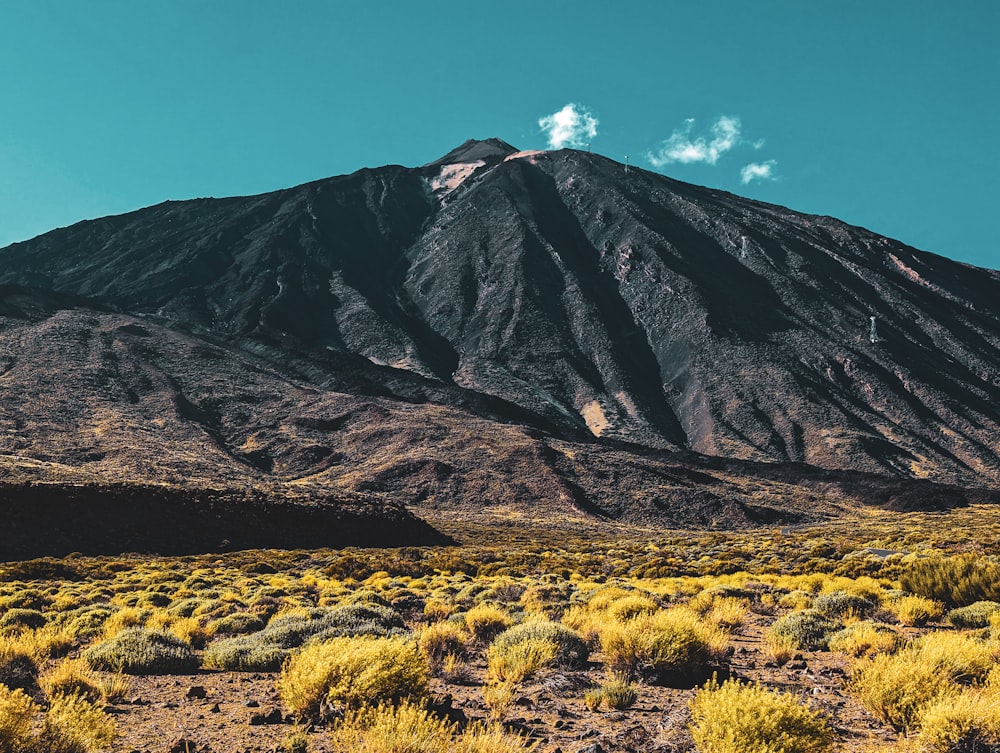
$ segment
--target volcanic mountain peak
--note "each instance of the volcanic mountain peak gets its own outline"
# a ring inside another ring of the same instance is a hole
[[[499,162],[508,155],[518,152],[517,148],[496,137],[483,140],[469,139],[437,160],[429,163],[424,167],[432,167],[451,164],[476,162],[481,160],[485,162]]]
[[[59,461],[122,451],[103,438],[95,450],[73,433],[94,422],[87,410],[148,426],[165,404],[182,406],[165,429],[164,445],[215,448],[180,454],[206,460],[203,476],[232,457],[259,477],[335,479],[350,489],[409,490],[419,499],[468,498],[475,478],[476,499],[524,488],[522,476],[547,479],[526,496],[608,509],[613,496],[657,509],[676,509],[678,491],[645,454],[680,449],[741,460],[782,462],[976,485],[1000,482],[1000,376],[995,369],[1000,337],[1000,275],[916,250],[861,228],[689,184],[573,149],[527,154],[498,139],[469,142],[420,168],[383,167],[249,198],[176,202],[57,230],[0,252],[0,284],[31,285],[86,300],[34,304],[29,318],[19,292],[0,313],[11,322],[0,338],[1,394],[24,415],[56,416],[33,436],[12,424],[8,451]],[[94,391],[79,413],[53,412],[38,402],[53,392],[43,377]],[[245,361],[274,373],[248,392],[232,391]],[[71,350],[93,366],[86,379],[59,376],[59,365]],[[134,336],[135,323],[108,319],[106,311],[159,325],[148,337]],[[349,405],[314,398],[331,393],[350,396]],[[205,338],[225,354],[178,336]],[[82,309],[73,316],[48,311],[61,306]],[[73,440],[56,454],[52,437]],[[492,433],[498,438],[488,451],[480,438]],[[593,475],[597,456],[604,458],[599,482]]]

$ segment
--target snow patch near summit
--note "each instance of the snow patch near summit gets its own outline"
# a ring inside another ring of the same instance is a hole
[[[440,173],[429,181],[429,186],[433,192],[446,195],[457,188],[478,169],[486,164],[482,159],[473,162],[449,164],[442,167]]]

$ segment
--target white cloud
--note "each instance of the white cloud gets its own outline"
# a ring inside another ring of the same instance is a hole
[[[647,158],[653,166],[658,168],[670,163],[679,162],[683,164],[701,162],[714,165],[722,155],[740,143],[741,121],[737,116],[721,116],[711,127],[709,133],[692,137],[695,120],[688,118],[681,129],[675,130],[669,138],[656,150],[647,154]]]
[[[777,160],[768,160],[761,163],[749,163],[743,167],[740,174],[742,183],[747,184],[756,179],[763,180],[775,180],[774,174],[774,170],[777,164]]]
[[[547,136],[549,148],[554,149],[560,149],[566,147],[581,147],[590,142],[597,134],[598,119],[588,110],[580,104],[570,103],[557,112],[539,119],[538,123],[540,128]]]

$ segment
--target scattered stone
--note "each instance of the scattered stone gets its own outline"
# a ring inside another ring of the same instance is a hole
[[[261,705],[256,701],[251,699],[252,700],[245,701],[244,706],[248,708],[257,708]]]
[[[249,724],[253,726],[283,724],[285,719],[278,708],[270,708],[266,712],[250,715]]]
[[[191,686],[186,693],[186,697],[189,699],[205,699],[207,696],[207,690],[202,686]]]
[[[600,744],[596,742],[583,747],[579,749],[578,753],[604,753],[604,749]]]
[[[220,705],[216,702],[209,710],[210,713],[220,713],[221,711]]]

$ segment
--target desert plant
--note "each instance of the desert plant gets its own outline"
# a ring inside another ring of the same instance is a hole
[[[602,685],[601,690],[604,700],[609,708],[616,710],[624,710],[632,707],[638,699],[638,694],[635,686],[624,677],[614,676]]]
[[[555,665],[559,647],[553,640],[537,637],[530,637],[520,641],[509,643],[494,642],[487,651],[488,677],[491,681],[519,683],[531,677],[541,669]]]
[[[851,686],[854,693],[865,708],[877,718],[899,730],[906,730],[914,726],[919,710],[924,706],[951,692],[954,687],[949,679],[935,664],[924,661],[915,649],[906,649],[896,654],[880,654],[855,666]]]
[[[198,659],[189,646],[175,636],[165,633],[151,631],[141,628],[126,628],[110,639],[92,646],[85,650],[82,655],[92,669],[136,675],[161,674],[185,674],[195,672],[199,665]]]
[[[66,659],[53,667],[39,677],[39,685],[49,698],[53,698],[58,695],[77,695],[91,702],[95,702],[101,699],[103,695],[99,677],[91,671],[87,662],[82,659]]]
[[[762,649],[766,658],[779,666],[782,666],[792,659],[797,652],[796,643],[793,638],[786,635],[777,635],[765,632]]]
[[[960,628],[981,628],[988,627],[992,616],[1000,611],[1000,603],[993,601],[978,601],[962,607],[958,607],[948,611],[946,617],[949,623]]]
[[[113,718],[84,698],[72,695],[57,695],[51,702],[45,714],[40,739],[41,748],[48,753],[95,753],[106,749],[114,740],[117,730]]]
[[[943,674],[955,682],[965,684],[983,682],[996,662],[997,645],[981,640],[973,635],[949,632],[935,632],[926,634],[915,643],[914,650],[918,652],[920,660],[927,664],[937,667]]]
[[[499,635],[491,645],[489,651],[501,653],[522,642],[550,642],[557,647],[552,661],[557,665],[570,668],[579,668],[585,664],[589,656],[589,648],[580,636],[573,630],[563,625],[544,619],[533,619],[510,628]]]
[[[856,617],[868,617],[877,609],[878,603],[862,596],[842,591],[833,592],[819,595],[813,601],[812,608],[822,616],[832,619],[843,618],[851,616]]]
[[[328,641],[311,643],[289,659],[282,669],[277,685],[280,697],[287,710],[303,718],[321,717],[323,706],[353,708],[382,701],[398,701],[403,698],[420,696],[425,692],[428,670],[426,663],[413,641],[399,637],[382,638],[361,636],[335,638]]]
[[[508,681],[496,681],[486,683],[482,689],[483,700],[489,708],[491,718],[496,721],[501,721],[514,703],[517,691],[516,683]]]
[[[702,753],[821,753],[830,749],[833,741],[832,731],[825,717],[802,703],[793,694],[776,692],[757,685],[743,685],[730,679],[721,685],[711,682],[697,692],[691,704],[692,721],[691,733],[698,751]]]
[[[826,649],[828,636],[843,626],[816,611],[811,609],[788,614],[778,619],[771,626],[768,635],[784,639],[795,648],[801,650],[809,650]]]
[[[497,606],[483,603],[474,606],[463,615],[465,625],[475,640],[481,644],[487,644],[493,640],[502,632],[511,626],[512,620],[506,611]]]
[[[32,733],[31,735],[32,719],[38,709],[36,705],[21,689],[11,690],[5,684],[0,684],[0,753],[22,753],[31,749]]]
[[[706,625],[694,611],[684,608],[675,608],[644,616],[622,623],[611,623],[600,633],[601,644],[609,669],[629,679],[639,677],[654,683],[678,685],[692,685],[710,674],[710,665],[720,657],[725,645],[725,635],[716,628]]]
[[[959,556],[930,558],[914,561],[900,576],[900,584],[903,589],[911,593],[941,602],[952,608],[968,605],[978,601],[1000,601],[1000,564],[974,554],[964,554]]]
[[[841,652],[854,657],[867,656],[879,653],[890,653],[898,649],[904,642],[903,637],[896,631],[887,625],[865,621],[860,621],[830,635],[828,641],[828,646],[831,651]]]
[[[242,635],[256,632],[264,629],[264,623],[258,616],[245,612],[236,612],[223,617],[210,624],[212,634],[223,636]]]
[[[1000,749],[1000,697],[994,692],[974,690],[951,695],[946,695],[923,707],[919,713],[918,724],[920,731],[916,741],[925,753],[987,753]]]
[[[900,624],[906,626],[921,627],[933,620],[940,618],[944,612],[943,605],[939,602],[920,596],[906,595],[886,601],[884,605],[887,610],[894,615]]]
[[[454,753],[531,753],[537,746],[537,742],[529,740],[523,735],[510,733],[506,727],[498,723],[486,724],[477,722],[467,726],[453,746]]]
[[[330,736],[335,748],[342,750],[363,751],[372,753],[447,753],[456,726],[432,715],[427,711],[410,703],[403,703],[397,706],[387,705],[349,710],[333,730]]]
[[[445,659],[449,656],[461,657],[465,655],[467,637],[460,625],[450,622],[437,622],[430,625],[419,633],[417,639],[417,645],[427,661],[432,673],[439,674],[443,667]]]
[[[41,611],[34,609],[17,608],[7,610],[0,618],[0,630],[20,629],[24,628],[31,629],[37,629],[42,627],[47,624],[48,619]]]
[[[659,610],[659,605],[648,596],[638,593],[631,593],[610,603],[607,609],[607,615],[616,620],[625,621],[644,614],[651,614]]]

